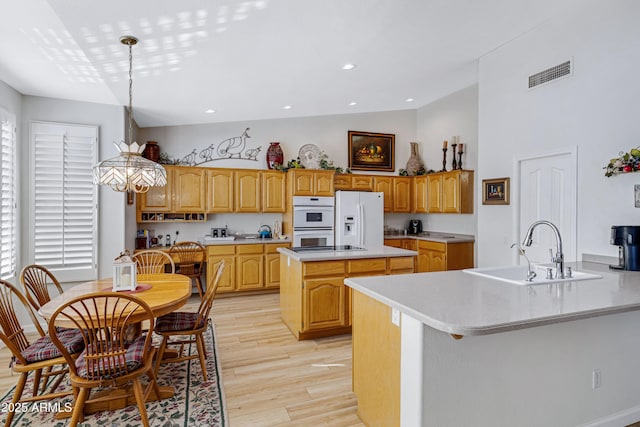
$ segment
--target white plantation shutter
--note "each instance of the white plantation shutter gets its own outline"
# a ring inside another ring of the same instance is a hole
[[[2,201],[0,205],[0,277],[6,279],[13,277],[16,272],[16,261],[17,219],[16,166],[16,149],[15,116],[0,110],[0,127],[1,131],[0,144],[0,186],[2,197]]]
[[[33,233],[32,250],[34,263],[46,266],[62,281],[91,280],[97,277],[96,259],[97,231],[96,187],[92,182],[92,168],[97,160],[97,127],[76,125],[33,122],[32,126],[33,180]]]

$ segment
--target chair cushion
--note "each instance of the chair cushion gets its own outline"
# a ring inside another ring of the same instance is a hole
[[[157,319],[155,330],[158,332],[185,331],[204,326],[204,318],[196,325],[198,314],[197,312],[172,312],[163,316],[162,316]]]
[[[47,334],[34,342],[25,349],[21,353],[28,363],[32,363],[51,359],[62,356],[60,352]],[[66,329],[58,331],[57,335],[64,347],[69,353],[74,354],[80,352],[84,347],[84,342],[82,336],[81,331],[76,329]]]
[[[103,358],[97,359],[97,363],[93,363],[91,367],[88,366],[86,355],[86,349],[81,353],[76,361],[76,366],[77,374],[84,378],[89,378],[93,379],[99,377],[108,379],[123,375],[143,365],[144,364],[143,355],[144,355],[146,335],[139,336],[127,346],[125,354],[117,359],[107,358]]]

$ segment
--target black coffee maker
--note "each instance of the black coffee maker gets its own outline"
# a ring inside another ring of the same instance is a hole
[[[610,268],[616,269],[636,271],[640,271],[640,226],[611,226],[611,233],[610,244],[619,246],[618,265],[610,265]]]
[[[422,220],[413,219],[409,221],[409,227],[408,225],[407,233],[412,235],[416,235],[422,232],[423,231],[422,224]]]

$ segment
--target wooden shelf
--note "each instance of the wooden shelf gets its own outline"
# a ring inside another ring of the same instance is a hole
[[[207,215],[204,213],[158,213],[142,212],[141,215],[141,222],[203,222],[207,221]]]

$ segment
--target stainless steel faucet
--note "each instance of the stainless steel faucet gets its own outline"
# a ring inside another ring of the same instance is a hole
[[[517,247],[519,255],[523,256],[526,260],[528,265],[527,270],[527,276],[526,281],[530,282],[534,281],[533,280],[537,275],[537,274],[533,269],[532,271],[531,263],[523,248],[516,242],[511,245],[511,248],[516,247]]]
[[[565,278],[564,259],[562,248],[562,239],[558,228],[552,223],[546,220],[539,220],[531,224],[523,241],[523,246],[530,247],[533,241],[533,230],[539,225],[546,225],[552,228],[555,235],[557,247],[555,257],[551,248],[549,249],[551,257],[551,262],[554,262],[556,266],[556,278]]]

